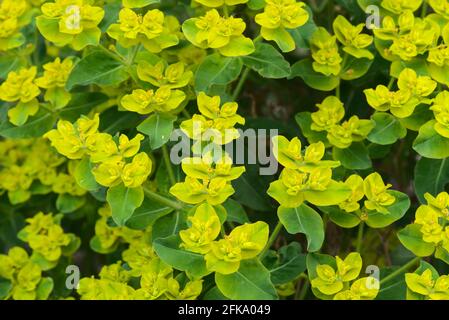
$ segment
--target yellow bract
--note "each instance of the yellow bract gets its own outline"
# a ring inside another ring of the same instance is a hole
[[[46,2],[41,6],[42,15],[36,18],[36,24],[41,34],[48,40],[59,46],[64,46],[70,44],[76,50],[81,50],[88,45],[94,45],[98,44],[102,32],[98,26],[104,16],[104,11],[101,7],[93,6],[91,1],[87,0],[55,0],[55,2]]]
[[[217,214],[212,206],[208,204],[201,204],[196,210],[193,216],[188,217],[192,227],[185,230],[181,230],[179,234],[183,242],[181,246],[190,251],[202,254],[205,254],[210,251],[211,243],[216,239],[220,232],[221,228],[221,223]]]
[[[382,85],[378,85],[376,89],[368,89],[364,91],[369,105],[378,111],[389,111],[395,116],[399,118],[406,118],[412,115],[416,107],[421,103],[431,104],[432,100],[426,98],[433,93],[436,88],[437,83],[427,76],[418,76],[413,69],[405,68],[400,74],[398,81],[399,90],[394,92],[391,91],[386,87]]]
[[[12,297],[15,300],[25,300],[46,299],[50,293],[52,288],[42,296],[37,293],[39,284],[43,284],[42,271],[38,264],[32,262],[25,250],[20,247],[11,247],[9,250],[7,255],[0,254],[0,277],[10,280],[12,284],[12,289],[6,298]]]
[[[31,22],[32,11],[29,4],[26,0],[3,0],[0,5],[0,51],[7,51],[21,46],[25,41],[25,37],[20,33],[20,29]]]
[[[223,274],[230,274],[236,272],[240,265],[240,261],[242,260],[255,258],[263,249],[268,240],[269,230],[268,225],[264,222],[259,221],[255,223],[241,225],[232,230],[230,234],[223,239],[211,243],[211,250],[205,255],[206,265],[208,270],[217,272]]]
[[[325,131],[327,132],[327,139],[331,145],[341,149],[345,149],[351,146],[353,142],[359,142],[365,139],[374,127],[374,123],[370,120],[360,120],[357,116],[353,116],[347,121],[340,124],[341,120],[344,118],[345,112],[344,105],[337,97],[329,96],[322,103],[317,105],[319,110],[311,114],[312,122],[311,129],[318,132]]]
[[[36,98],[40,93],[39,87],[36,85],[35,80],[37,68],[33,66],[27,69],[21,68],[18,72],[13,71],[9,73],[7,79],[0,86],[0,99],[9,102],[17,102],[16,106],[8,110],[8,116],[11,122],[12,123],[18,126],[22,125],[27,121],[28,117],[36,114],[39,109],[39,103]]]
[[[295,0],[265,0],[266,6],[265,4],[264,12],[256,15],[255,20],[257,24],[261,25],[261,36],[268,41],[272,40],[276,42],[283,52],[288,52],[295,49],[295,43],[293,38],[287,30],[290,29],[295,29],[304,25],[309,19],[309,13],[306,11],[304,2],[298,2]]]
[[[172,30],[179,29],[179,23],[175,17],[166,17],[163,12],[157,9],[149,10],[143,15],[138,14],[134,11],[128,8],[122,8],[119,13],[119,23],[115,24],[111,24],[107,31],[108,35],[117,40],[119,44],[127,48],[140,44],[144,46],[146,50],[156,53],[160,52],[164,49],[177,45],[179,40],[176,34]]]
[[[347,53],[359,59],[362,58],[366,58],[370,60],[374,59],[374,55],[366,48],[371,45],[373,41],[373,37],[366,34],[361,33],[366,24],[362,24],[364,23],[354,26],[343,16],[339,15],[333,22],[333,26],[334,32],[338,40],[344,45],[343,50]]]
[[[310,40],[310,48],[312,53],[312,57],[314,61],[313,66],[314,71],[321,73],[327,76],[331,76],[332,75],[336,76],[340,74],[343,60],[339,53],[339,49],[336,41],[338,37],[334,36],[331,36],[327,30],[323,27],[319,27],[313,34]]]
[[[449,138],[449,91],[442,91],[435,97],[433,105],[429,109],[433,111],[435,118],[436,122],[434,126],[435,131],[440,135],[444,137]]]
[[[369,210],[371,210],[386,214],[389,212],[386,207],[391,205],[395,203],[396,199],[393,195],[388,192],[388,190],[391,186],[391,184],[385,185],[381,176],[377,173],[373,173],[364,179],[364,192],[366,196],[367,200],[365,200],[365,207]]]
[[[198,18],[192,18],[185,21],[182,27],[184,35],[190,42],[196,46],[204,49],[208,48],[217,49],[222,55],[231,57],[238,56],[243,56],[251,54],[255,49],[252,40],[242,35],[247,25],[241,18],[227,17],[221,17],[216,9],[212,9],[203,16]]]
[[[382,0],[381,5],[381,6],[389,11],[394,13],[396,14],[400,14],[408,10],[415,11],[422,5],[423,1],[424,0]]]
[[[431,269],[426,269],[422,274],[412,273],[407,273],[405,276],[406,283],[409,290],[424,297],[424,299],[429,300],[449,300],[449,276],[445,275],[437,277],[438,275],[434,276]]]
[[[166,66],[165,61],[160,61],[154,65],[149,64],[148,62],[143,61],[138,64],[137,68],[137,72],[139,79],[148,82],[157,87],[167,87],[173,89],[177,88],[181,88],[187,86],[191,80],[193,76],[193,72],[189,70],[185,70],[185,63],[179,62]]]
[[[210,141],[215,144],[222,145],[226,144],[236,139],[240,136],[239,131],[233,127],[237,124],[245,124],[245,119],[237,114],[238,104],[234,102],[227,102],[220,107],[221,103],[221,100],[219,96],[209,97],[203,92],[199,92],[197,99],[198,109],[201,113],[201,115],[195,115],[190,119],[182,122],[180,126],[181,130],[190,138],[196,141],[202,141],[206,142]]]
[[[146,91],[142,89],[133,90],[132,94],[125,95],[120,102],[125,109],[142,114],[148,114],[155,112],[167,113],[177,108],[186,98],[186,96],[184,92],[180,90],[173,90],[168,86],[163,86],[155,91],[151,89]]]
[[[140,146],[140,142],[144,139],[143,135],[137,134],[131,141],[126,135],[120,135],[118,146],[111,135],[98,132],[99,122],[99,115],[95,114],[92,120],[83,116],[76,121],[74,125],[68,121],[60,120],[57,125],[57,129],[53,129],[44,135],[61,154],[71,159],[81,159],[85,156],[89,156],[92,163],[96,164],[92,172],[97,182],[102,185],[108,187],[115,186],[123,182],[126,187],[133,188],[141,186],[151,172],[152,168],[152,161],[145,152],[138,153]],[[132,158],[130,163],[125,162],[127,158]]]

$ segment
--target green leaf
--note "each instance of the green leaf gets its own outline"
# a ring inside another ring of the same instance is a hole
[[[81,115],[87,115],[94,108],[108,100],[108,96],[102,93],[98,92],[84,92],[80,93],[73,93],[71,100],[67,106],[61,110],[59,114],[62,119],[72,122],[76,121]]]
[[[382,112],[375,112],[371,118],[375,122],[375,126],[368,136],[368,140],[374,143],[381,145],[390,145],[395,143],[396,141],[405,137],[407,133],[407,130],[401,123],[397,118],[388,113]]]
[[[285,284],[294,280],[302,273],[306,270],[306,255],[302,253],[300,244],[296,242],[293,242],[288,245],[281,247],[278,252],[279,256],[275,264],[269,267],[268,268],[271,275],[271,279],[274,285],[278,285]]]
[[[282,54],[278,51],[271,45],[264,43],[257,43],[255,52],[250,55],[242,57],[243,62],[245,65],[258,72],[262,77],[276,79],[285,78],[290,75],[290,65],[284,58]]]
[[[372,163],[369,154],[368,150],[362,142],[358,142],[352,144],[349,148],[343,149],[333,148],[333,155],[334,159],[341,162],[342,166],[348,169],[353,170],[361,170],[368,169],[372,167]]]
[[[165,206],[151,200],[145,198],[141,206],[135,210],[133,214],[127,221],[126,226],[134,229],[143,230],[154,223],[158,219],[174,211],[171,207]]]
[[[166,238],[178,234],[180,230],[187,228],[186,215],[184,212],[175,211],[175,212],[163,216],[155,221],[152,227],[152,232],[151,236],[153,241],[154,241],[160,238]]]
[[[74,177],[78,185],[87,190],[92,191],[99,190],[100,186],[96,181],[94,176],[92,173],[93,165],[90,161],[88,157],[83,157],[83,158],[78,164],[76,168],[74,173]]]
[[[46,277],[42,278],[38,285],[36,289],[36,299],[39,300],[47,300],[54,287],[53,279],[49,277]]]
[[[427,202],[424,197],[424,194],[428,192],[429,193],[434,196],[445,190],[445,186],[449,183],[449,161],[447,158],[443,159],[433,159],[421,158],[417,163],[415,168],[414,175],[414,186],[415,192],[419,199],[422,204],[426,204]]]
[[[78,209],[84,205],[87,199],[83,196],[73,196],[69,194],[59,194],[57,199],[56,202],[56,207],[60,213],[69,213],[74,211]]]
[[[126,66],[120,61],[114,58],[110,55],[102,51],[94,51],[83,58],[75,65],[66,83],[66,88],[70,90],[77,85],[85,86],[90,84],[105,85],[115,85],[124,81],[130,77],[126,70]]]
[[[12,285],[11,281],[10,281],[6,279],[0,279],[0,300],[2,300],[8,297],[13,286]]]
[[[449,139],[441,136],[436,132],[434,128],[435,120],[431,120],[424,125],[420,128],[419,133],[413,144],[413,149],[417,152],[422,156],[427,158],[436,159],[443,159],[449,157]]]
[[[346,62],[343,66],[340,74],[340,78],[347,81],[356,79],[360,78],[366,74],[369,70],[374,60],[372,60],[365,58],[358,59],[350,55],[348,55]]]
[[[333,76],[327,76],[317,72],[313,68],[311,59],[307,58],[296,63],[291,67],[291,74],[289,78],[290,79],[297,77],[302,78],[307,85],[314,89],[324,91],[331,91],[338,87],[340,83],[339,77]]]
[[[158,149],[168,141],[173,130],[173,124],[177,117],[169,114],[161,114],[157,113],[150,116],[140,124],[137,128],[138,131],[147,135],[149,139],[150,146],[152,150]]]
[[[19,59],[21,58],[16,55],[12,55],[10,56],[6,55],[4,56],[0,56],[0,79],[4,79],[7,77],[8,73],[15,70],[19,68],[21,60]]]
[[[123,185],[125,184],[119,184],[119,185],[109,188],[107,192],[107,201],[111,208],[112,213],[112,217],[115,223],[119,226],[123,226],[128,219],[132,216],[136,208],[140,207],[144,199],[144,195],[142,187],[132,188],[128,188]]]
[[[123,0],[123,5],[128,8],[140,8],[153,4],[160,3],[160,0]]]
[[[30,138],[39,137],[50,130],[53,126],[56,120],[56,115],[43,110],[41,110],[34,116],[30,117],[26,123],[20,126],[16,126],[10,123],[8,119],[4,119],[0,125],[0,136],[7,138],[15,139],[24,138]]]
[[[225,85],[237,79],[242,69],[243,63],[241,59],[237,57],[223,57],[218,54],[213,54],[206,57],[200,65],[195,75],[195,89],[197,93],[202,91],[207,93],[213,85]]]
[[[281,205],[278,209],[278,215],[279,219],[286,229],[288,233],[293,234],[302,233],[306,235],[308,243],[308,251],[313,252],[318,251],[322,246],[325,236],[323,222],[321,216],[313,209],[305,204],[303,204],[296,208],[286,208]]]
[[[178,235],[174,235],[169,237],[156,239],[153,243],[153,247],[157,255],[160,259],[174,268],[188,273],[195,277],[201,278],[210,273],[206,268],[206,264],[203,255],[185,250],[180,248],[181,241]]]
[[[215,273],[215,282],[220,291],[228,298],[234,300],[270,300],[277,299],[277,293],[270,279],[270,273],[262,264],[259,260],[255,259],[241,261],[239,271],[226,275]]]
[[[442,247],[438,247],[437,249],[436,247],[435,256],[436,258],[441,260],[445,262],[447,264],[449,264],[449,252],[445,249]]]
[[[248,223],[250,222],[246,212],[241,204],[234,200],[229,198],[223,203],[223,207],[226,209],[227,215],[227,221],[240,223],[241,224]]]
[[[395,203],[385,208],[390,212],[386,214],[372,211],[368,212],[368,219],[366,222],[369,227],[374,228],[384,228],[401,219],[406,213],[410,206],[410,200],[407,195],[398,191],[390,190],[389,193],[393,195],[396,199]]]
[[[419,257],[426,257],[431,255],[434,253],[435,249],[434,245],[430,243],[425,242],[422,238],[424,238],[420,230],[421,226],[416,224],[410,224],[403,229],[398,232],[398,237],[401,243],[409,250]]]
[[[429,76],[429,73],[426,62],[424,58],[419,58],[421,59],[414,59],[410,61],[397,60],[392,62],[391,64],[390,71],[390,76],[394,77],[395,78],[399,78],[400,73],[404,70],[404,69],[409,68],[413,69],[418,75],[419,76]]]
[[[337,206],[333,206],[329,207],[320,207],[320,209],[328,214],[329,214],[329,218],[336,224],[341,227],[350,229],[355,227],[359,225],[361,221],[359,217],[355,214],[353,213],[349,213],[343,210]]]

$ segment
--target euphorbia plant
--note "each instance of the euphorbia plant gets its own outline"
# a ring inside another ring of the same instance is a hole
[[[263,0],[182,0],[174,4],[152,0],[59,0],[53,1],[3,0],[0,5],[0,250],[0,298],[5,299],[267,299],[324,299],[347,300],[400,299],[449,299],[449,196],[445,187],[449,181],[449,47],[449,0],[392,1],[388,0],[330,1]],[[364,9],[378,5],[378,25],[369,25]],[[66,284],[68,265],[82,277],[73,287]]]

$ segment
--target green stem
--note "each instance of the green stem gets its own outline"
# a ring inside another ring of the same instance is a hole
[[[388,89],[391,90],[393,86],[394,85],[395,79],[394,77],[391,77],[388,85]]]
[[[305,277],[303,282],[302,284],[301,291],[300,291],[298,296],[296,300],[304,300],[306,296],[310,286],[310,282],[308,278],[309,277]]]
[[[335,94],[338,99],[341,99],[341,88],[340,84],[336,87],[336,91]]]
[[[365,223],[362,221],[359,225],[358,233],[357,238],[356,251],[360,253],[361,251],[363,241],[364,227]]]
[[[275,228],[270,236],[266,245],[262,251],[259,255],[260,260],[262,260],[264,258],[268,251],[271,247],[278,236],[283,227],[282,223],[279,220]]]
[[[152,191],[146,187],[143,187],[144,192],[147,197],[152,199],[160,203],[172,208],[176,210],[181,210],[185,207],[180,203],[176,201],[170,199],[157,193]]]
[[[229,6],[225,5],[223,7],[223,14],[225,18],[228,18],[229,16],[229,12],[228,7]]]
[[[420,257],[416,257],[410,261],[403,266],[392,273],[385,277],[380,281],[380,285],[384,284],[389,281],[395,278],[408,270],[418,262],[422,259]]]
[[[245,67],[245,68],[241,76],[237,85],[234,90],[233,94],[232,95],[232,101],[236,101],[242,90],[244,84],[249,74],[250,70],[248,67]]]
[[[421,18],[425,19],[424,18],[426,17],[428,9],[428,5],[427,0],[424,0],[422,7],[421,14]]]
[[[176,184],[177,182],[176,178],[174,174],[169,155],[166,145],[163,145],[162,148],[163,157],[166,169],[168,173],[169,178],[172,185]]]

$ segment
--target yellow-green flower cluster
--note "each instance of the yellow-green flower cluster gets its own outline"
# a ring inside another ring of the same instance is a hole
[[[196,114],[190,119],[182,122],[180,126],[181,130],[191,139],[195,141],[199,144],[202,142],[211,142],[218,145],[224,145],[240,137],[240,135],[235,126],[237,124],[245,125],[245,119],[237,114],[238,104],[235,102],[227,102],[221,105],[221,98],[218,96],[209,97],[203,92],[198,93],[197,101],[198,109],[201,114]]]
[[[431,48],[435,46],[440,34],[440,29],[437,23],[428,17],[423,19],[415,17],[412,11],[407,10],[402,13],[397,20],[393,17],[387,16],[383,19],[381,28],[373,30],[376,39],[375,44],[380,54],[386,59],[390,61],[398,60],[409,61],[418,56],[426,53]]]
[[[343,58],[341,57],[337,43],[337,36],[331,36],[327,30],[323,27],[319,27],[313,34],[310,40],[310,48],[313,60],[313,64],[312,64],[314,71],[323,74],[327,76],[336,76],[340,74],[342,67]]]
[[[437,133],[445,138],[449,138],[449,91],[441,91],[434,99],[433,104],[430,108],[433,112],[436,122],[435,120],[434,128]]]
[[[332,179],[332,168],[338,167],[341,164],[337,161],[322,160],[325,154],[325,145],[321,142],[315,143],[307,147],[303,154],[301,142],[298,138],[294,138],[290,141],[282,136],[273,137],[273,144],[274,154],[279,163],[285,167],[281,173],[279,180],[271,183],[267,193],[283,206],[289,208],[296,208],[306,201],[316,205],[328,206],[338,204],[346,200],[350,195],[350,189],[345,185]]]
[[[0,193],[7,192],[9,200],[13,204],[21,203],[27,201],[33,193],[40,194],[45,194],[52,191],[58,194],[67,194],[75,196],[82,196],[87,192],[77,185],[73,176],[73,172],[75,164],[72,160],[68,163],[66,172],[63,164],[65,160],[56,153],[44,139],[26,139],[24,140],[6,140],[0,142]]]
[[[216,9],[212,9],[201,17],[188,19],[183,23],[182,28],[184,34],[188,41],[200,48],[206,49],[207,48],[215,49],[222,55],[231,57],[238,56],[244,56],[253,53],[255,49],[253,41],[243,35],[246,25],[243,19],[231,17],[221,17]]]
[[[0,100],[12,103],[16,103],[16,105],[8,110],[8,116],[11,123],[18,126],[22,125],[27,121],[28,117],[36,114],[39,109],[39,102],[37,98],[41,91],[35,82],[35,78],[37,73],[37,68],[35,66],[28,68],[22,68],[17,71],[13,71],[9,72],[6,80],[0,86]]]
[[[90,156],[90,161],[96,165],[92,171],[97,182],[103,186],[108,187],[116,186],[122,183],[129,188],[133,188],[141,186],[151,172],[152,166],[151,160],[145,152],[138,153],[143,136],[139,133],[131,140],[125,135],[120,135],[118,139],[118,145],[111,135],[98,132],[99,122],[99,114],[95,114],[92,120],[83,116],[73,124],[65,120],[58,120],[57,129],[53,129],[44,135],[49,139],[54,147],[63,155],[71,159],[81,159],[85,156]]]
[[[37,254],[47,261],[51,264],[56,265],[61,256],[71,243],[74,248],[70,248],[71,253],[76,250],[79,245],[79,239],[73,234],[64,232],[63,228],[60,225],[60,221],[63,215],[44,214],[43,212],[39,212],[33,217],[26,219],[27,224],[19,233],[19,238],[28,243],[34,254]]]
[[[20,0],[16,1],[12,0],[3,0],[0,5],[0,51],[5,51],[19,47],[25,42],[25,37],[20,33],[20,29],[30,23],[33,12],[30,8],[30,6],[26,0]]]
[[[290,29],[296,29],[306,24],[309,19],[309,14],[303,2],[298,2],[295,0],[266,0],[265,3],[264,12],[256,15],[255,18],[255,22],[261,26],[260,35],[266,40],[271,41],[275,41],[281,50],[285,52],[293,51],[296,47],[295,42],[292,36],[288,31]]]
[[[91,240],[91,248],[95,251],[104,254],[110,253],[115,251],[120,242],[130,243],[139,242],[144,235],[143,231],[138,230],[134,230],[126,227],[113,227],[108,224],[108,221],[111,216],[111,211],[108,205],[106,205],[97,210],[100,217],[95,224],[95,236]]]
[[[346,53],[359,59],[362,58],[366,58],[370,60],[374,59],[374,55],[367,49],[373,42],[373,37],[369,35],[361,33],[365,25],[364,23],[354,26],[343,16],[339,15],[333,22],[333,29],[336,36],[339,42],[344,46],[342,50]]]
[[[375,126],[371,120],[362,120],[357,116],[353,116],[348,120],[342,123],[345,113],[344,105],[337,97],[329,96],[322,103],[317,105],[318,111],[311,114],[312,122],[311,129],[318,132],[327,131],[327,138],[330,144],[340,149],[344,149],[350,147],[353,142],[359,142],[364,140]]]
[[[398,91],[390,91],[390,89],[383,85],[378,85],[375,90],[373,89],[368,89],[364,91],[369,105],[378,111],[384,112],[389,111],[395,116],[399,118],[406,118],[412,115],[416,107],[420,104],[430,104],[433,100],[428,98],[435,90],[438,84],[428,76],[418,76],[416,72],[413,69],[407,68],[400,73],[398,80]]]
[[[445,227],[446,223],[449,219],[449,193],[443,192],[434,197],[428,193],[424,194],[427,201],[427,205],[421,205],[416,211],[414,224],[418,225],[423,241],[430,243],[436,246],[441,246],[449,252],[449,227]]]
[[[224,202],[230,196],[235,192],[230,181],[237,179],[245,171],[245,167],[232,167],[232,159],[224,152],[219,159],[215,159],[211,152],[208,152],[201,157],[185,158],[182,162],[182,168],[186,175],[185,181],[178,183],[171,187],[170,193],[185,203],[196,204],[206,202],[212,205],[218,205]]]
[[[398,15],[407,11],[411,11],[413,12],[417,10],[422,4],[424,0],[382,0],[381,5],[382,7],[391,12]]]
[[[345,184],[353,191],[350,197],[338,206],[343,210],[349,213],[358,211],[361,207],[359,202],[366,196],[366,200],[364,202],[364,209],[371,211],[375,211],[384,214],[388,214],[389,212],[387,207],[393,205],[396,201],[395,196],[388,190],[391,186],[391,184],[385,185],[380,174],[376,173],[372,173],[364,179],[357,175],[352,175],[346,179]]]
[[[408,288],[407,297],[408,300],[449,300],[449,276],[447,275],[439,276],[436,272],[436,274],[429,268],[424,271],[420,274],[419,272],[411,273],[407,273],[405,276],[405,280]]]
[[[136,12],[128,8],[124,8],[120,10],[118,23],[110,25],[107,32],[110,37],[116,40],[121,45],[126,48],[141,44],[147,50],[154,53],[158,53],[167,48],[177,45],[179,41],[178,37],[175,33],[180,27],[177,19],[172,16],[165,16],[163,12],[157,9],[149,10],[143,15]]]
[[[213,206],[209,204],[205,203],[197,207],[193,215],[189,217],[190,227],[185,230],[181,230],[179,234],[182,241],[181,246],[186,250],[205,255],[206,266],[209,271],[224,274],[230,274],[236,272],[239,268],[242,260],[255,258],[263,249],[268,239],[269,229],[267,224],[263,222],[258,222],[251,224],[244,224],[233,229],[230,234],[221,239],[217,240],[221,230],[221,222]]]
[[[199,3],[207,7],[216,8],[224,6],[235,6],[235,5],[247,3],[250,0],[195,0],[195,2]]]
[[[10,281],[12,287],[4,298],[5,300],[11,298],[15,300],[43,300],[47,299],[53,289],[53,280],[50,278],[46,278],[42,277],[42,270],[39,265],[31,260],[27,252],[22,247],[13,247],[9,249],[7,256],[4,254],[0,254],[0,277]]]
[[[62,108],[66,106],[71,99],[71,95],[65,88],[66,83],[69,76],[72,70],[73,66],[73,61],[69,58],[64,59],[63,61],[58,57],[53,61],[48,63],[43,66],[44,71],[42,76],[36,79],[35,83],[41,88],[47,89],[44,96],[45,101],[51,102],[55,109]]]
[[[131,270],[124,269],[120,260],[114,264],[103,267],[99,275],[99,280],[92,277],[80,279],[79,286],[77,291],[83,300],[158,300],[164,299],[179,300],[194,300],[199,296],[202,290],[202,280],[193,280],[185,281],[182,289],[178,277],[174,277],[173,268],[163,262],[155,256],[147,257],[143,266],[139,264],[139,273],[135,273],[134,265],[129,265]],[[135,277],[140,277],[140,287],[136,289],[128,283]],[[128,256],[130,255],[128,250]]]
[[[315,271],[316,277],[310,280],[313,289],[318,291],[318,296],[324,295],[327,299],[342,300],[371,300],[375,299],[379,291],[379,285],[378,280],[373,277],[367,277],[356,280],[359,276],[362,266],[362,259],[359,253],[354,252],[347,255],[344,260],[337,256],[333,265],[325,264],[318,264]]]

